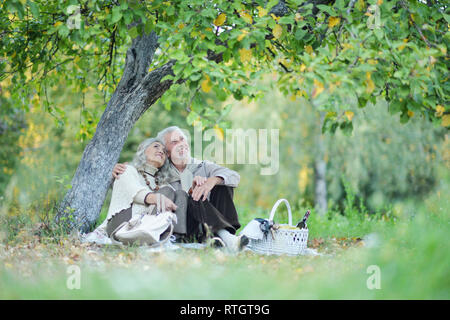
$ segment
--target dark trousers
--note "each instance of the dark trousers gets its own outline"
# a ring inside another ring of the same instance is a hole
[[[196,201],[183,190],[174,191],[168,187],[161,188],[158,192],[170,198],[178,207],[175,213],[178,221],[174,229],[174,233],[180,240],[189,242],[194,241],[204,242],[209,233],[215,234],[222,229],[227,229],[230,233],[235,234],[237,229],[241,226],[239,222],[237,212],[233,200],[233,188],[221,185],[216,185],[211,191],[209,200],[201,201]]]
[[[193,200],[190,195],[188,199],[187,214],[187,234],[188,238],[194,238],[202,242],[207,235],[207,230],[205,230],[205,224],[211,233],[216,234],[218,230],[225,229],[234,235],[240,227],[237,212],[233,200],[233,188],[231,187],[221,185],[217,185],[211,190],[210,199],[203,201],[201,199],[198,201]]]

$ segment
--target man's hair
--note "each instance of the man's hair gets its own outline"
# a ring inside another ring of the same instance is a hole
[[[159,140],[166,146],[166,142],[165,138],[167,134],[175,131],[179,131],[184,137],[186,140],[187,141],[188,141],[187,137],[183,131],[182,129],[181,129],[177,126],[171,126],[162,130],[158,133],[156,138]]]

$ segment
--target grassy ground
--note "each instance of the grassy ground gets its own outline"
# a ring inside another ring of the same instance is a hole
[[[450,299],[450,256],[448,240],[449,230],[450,206],[448,202],[449,184],[443,180],[439,190],[418,206],[392,213],[368,215],[361,208],[347,207],[344,214],[330,212],[325,216],[320,216],[313,212],[309,223],[310,231],[309,248],[315,248],[322,256],[264,256],[248,252],[232,255],[217,249],[184,249],[159,253],[153,253],[144,248],[123,248],[82,244],[70,238],[37,236],[24,229],[13,238],[0,244],[0,299],[250,299]],[[256,216],[265,217],[267,213],[240,209],[243,225]],[[368,289],[375,275],[370,266],[379,271],[380,289]],[[80,289],[69,289],[75,275],[74,270],[80,270]],[[295,222],[304,211],[299,209],[294,215]],[[285,221],[287,215],[279,214],[279,222]]]

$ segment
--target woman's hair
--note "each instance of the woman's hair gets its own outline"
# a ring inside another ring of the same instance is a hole
[[[137,151],[131,164],[135,167],[138,172],[143,173],[147,160],[145,152],[148,147],[155,142],[161,143],[164,147],[164,143],[160,139],[156,138],[148,138],[141,143],[138,147]],[[169,183],[173,177],[170,173],[170,164],[166,154],[166,159],[163,165],[158,170],[155,176],[156,181],[157,185]]]

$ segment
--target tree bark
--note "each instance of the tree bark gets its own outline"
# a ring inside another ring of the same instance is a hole
[[[320,120],[318,128],[317,139],[317,153],[315,161],[315,205],[316,209],[319,214],[324,214],[327,210],[327,195],[326,172],[326,163],[324,159],[325,151],[325,145],[323,139],[324,139],[323,135],[320,131],[324,118],[324,114],[322,111],[320,114]]]
[[[72,187],[65,196],[58,209],[56,221],[70,229],[76,228],[83,232],[88,232],[97,220],[106,196],[109,187],[112,181],[111,171],[119,158],[121,151],[131,129],[142,114],[168,90],[172,84],[171,80],[161,82],[162,77],[172,73],[173,60],[148,74],[148,68],[158,45],[156,34],[152,33],[134,39],[127,53],[123,75],[97,126],[94,136],[85,149],[81,160],[71,183]]]

